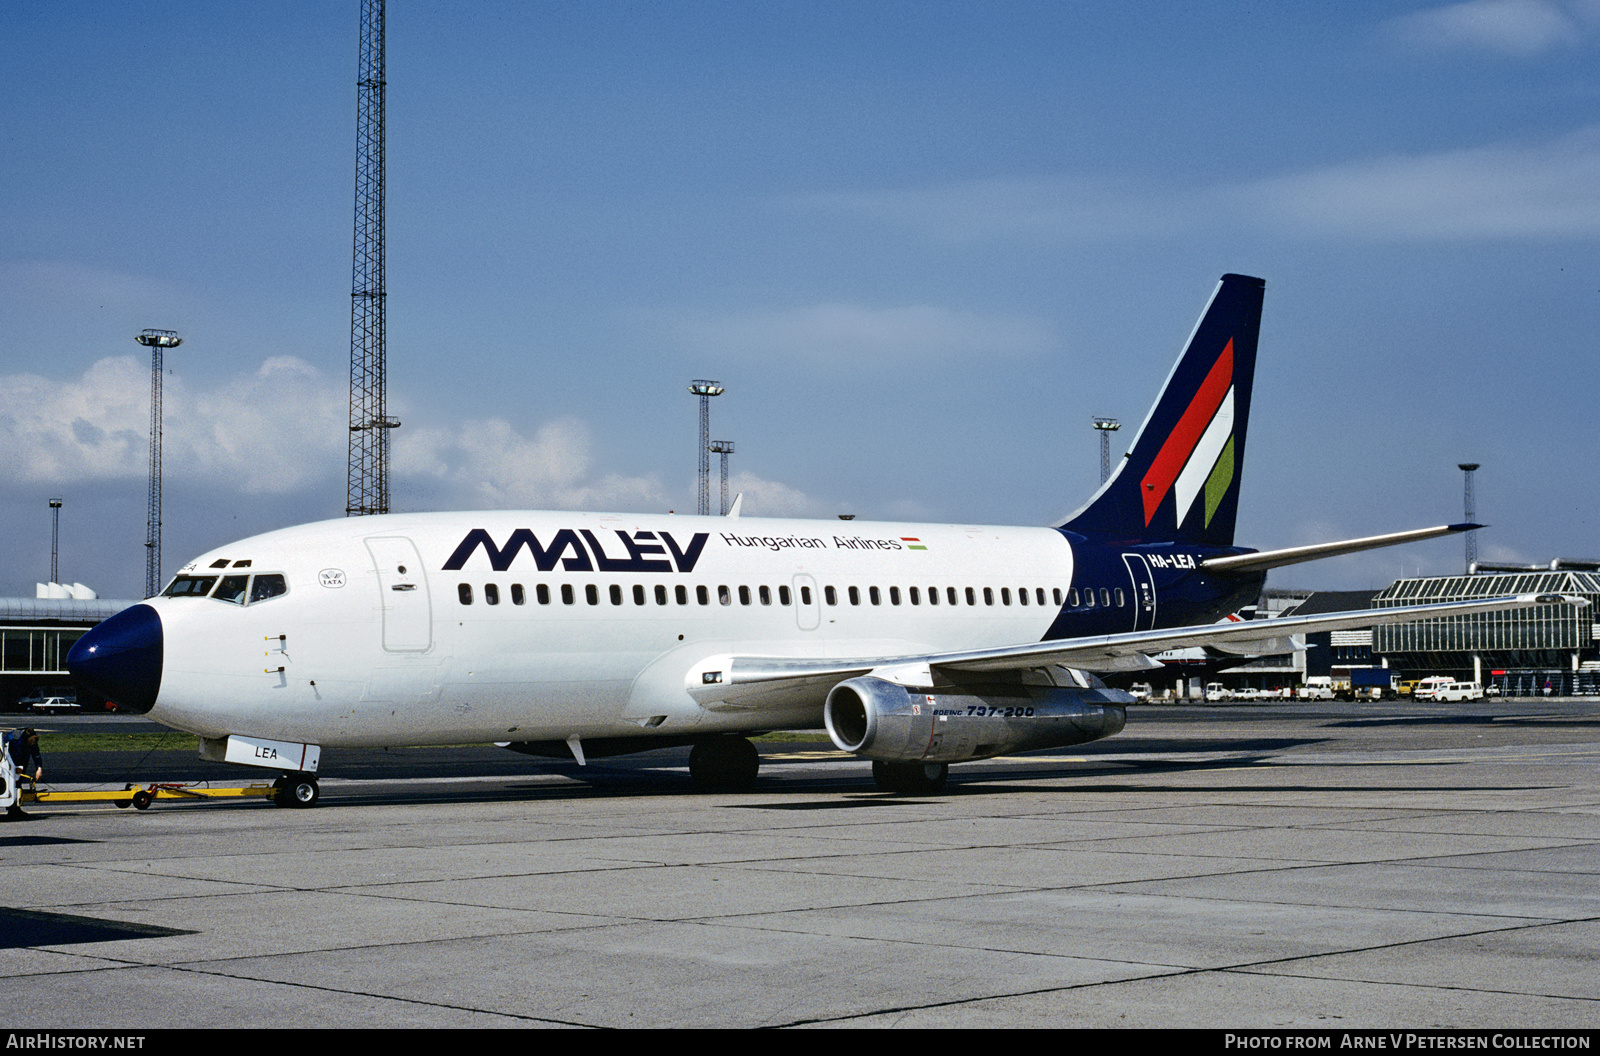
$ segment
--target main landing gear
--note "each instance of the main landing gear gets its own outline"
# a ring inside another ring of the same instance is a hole
[[[697,790],[709,792],[744,791],[755,785],[759,767],[759,755],[754,745],[746,738],[734,736],[718,736],[696,741],[690,753],[689,764],[691,778]]]
[[[944,763],[897,763],[874,761],[872,767],[874,780],[879,790],[886,792],[923,795],[936,794],[944,789],[948,773],[948,765]]]
[[[314,775],[307,773],[294,773],[281,775],[274,783],[273,802],[282,807],[308,808],[316,805],[320,798],[320,788]]]

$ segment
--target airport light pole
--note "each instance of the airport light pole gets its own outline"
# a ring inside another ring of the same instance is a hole
[[[148,328],[135,339],[152,351],[151,415],[147,517],[145,597],[154,597],[161,590],[161,581],[162,427],[162,389],[163,355],[165,349],[178,347],[183,341],[175,332]]]
[[[1464,474],[1464,518],[1467,523],[1475,523],[1474,472],[1481,467],[1479,463],[1462,463],[1457,466]],[[1470,575],[1478,559],[1475,532],[1470,530],[1465,533],[1465,552],[1466,572]]]
[[[1110,474],[1110,434],[1120,429],[1120,421],[1114,418],[1096,417],[1092,419],[1093,428],[1099,433],[1100,449],[1100,483],[1104,484],[1108,479]]]
[[[688,390],[699,398],[698,491],[698,513],[703,516],[709,515],[709,459],[710,451],[709,428],[709,402],[711,397],[720,395],[726,390],[718,381],[704,379],[694,379]]]
[[[720,440],[710,442],[709,451],[720,454],[721,485],[720,506],[720,512],[724,517],[729,511],[729,455],[735,452],[734,441]]]
[[[59,520],[62,503],[61,498],[52,498],[49,502],[49,506],[52,512],[52,541],[51,552],[50,583],[58,583]]]

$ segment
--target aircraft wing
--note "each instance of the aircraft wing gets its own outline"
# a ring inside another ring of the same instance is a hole
[[[714,710],[748,710],[794,704],[797,698],[822,686],[870,672],[907,685],[934,686],[937,673],[1004,672],[1058,665],[1097,672],[1153,669],[1163,666],[1151,656],[1165,650],[1201,646],[1226,646],[1232,651],[1255,645],[1269,651],[1293,636],[1551,604],[1587,605],[1583,598],[1556,594],[1525,594],[1464,601],[1212,624],[1043,641],[1013,646],[928,654],[837,659],[724,656],[709,657],[689,673],[688,692],[704,706]]]

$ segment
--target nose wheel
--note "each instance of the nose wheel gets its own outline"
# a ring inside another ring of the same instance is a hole
[[[317,805],[320,798],[320,789],[315,776],[307,773],[284,774],[274,784],[273,802],[283,807],[308,808]]]
[[[755,785],[759,767],[759,755],[754,745],[744,737],[718,736],[696,742],[691,751],[689,762],[690,775],[694,785],[699,791],[743,791]]]

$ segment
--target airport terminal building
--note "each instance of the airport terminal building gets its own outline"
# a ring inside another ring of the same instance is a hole
[[[1589,605],[1561,604],[1514,611],[1485,613],[1372,629],[1371,650],[1389,666],[1405,672],[1407,678],[1445,673],[1499,687],[1507,696],[1532,696],[1541,693],[1547,680],[1554,695],[1600,694],[1600,562],[1556,560],[1544,569],[1479,568],[1473,575],[1398,580],[1373,598],[1374,608],[1453,601],[1518,594],[1559,594],[1585,599]]]
[[[1288,592],[1270,592],[1275,603],[1269,606],[1265,594],[1261,611],[1277,615],[1301,615],[1446,602],[1520,594],[1560,594],[1589,601],[1589,606],[1567,604],[1462,616],[1361,630],[1320,633],[1306,637],[1306,648],[1291,655],[1266,658],[1226,669],[1217,679],[1232,688],[1290,686],[1349,667],[1386,666],[1408,681],[1440,674],[1498,687],[1505,696],[1529,697],[1542,694],[1547,683],[1553,695],[1600,695],[1600,562],[1559,559],[1543,567],[1476,566],[1473,574],[1402,579],[1379,591],[1313,592],[1284,605]]]

